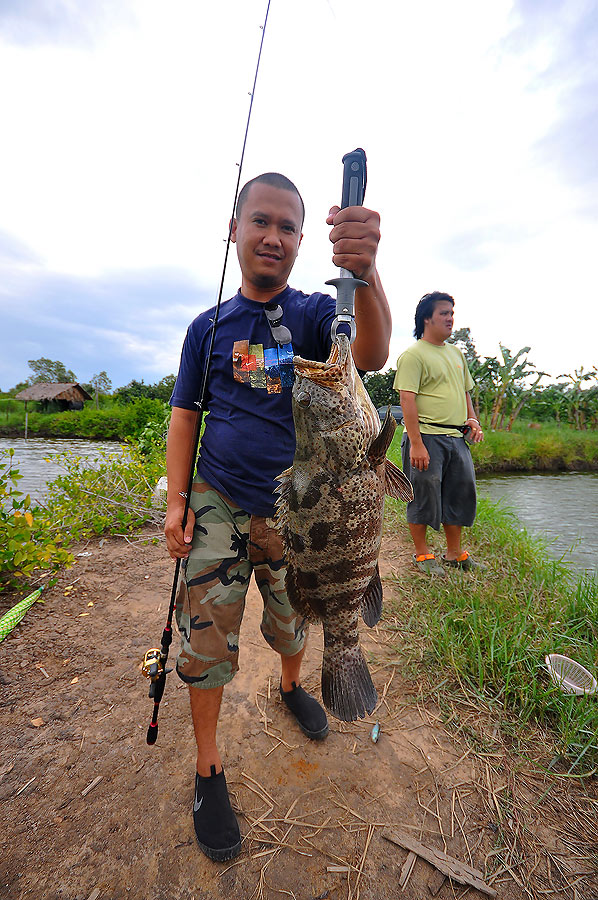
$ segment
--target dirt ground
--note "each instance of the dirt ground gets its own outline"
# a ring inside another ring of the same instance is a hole
[[[595,786],[561,788],[575,793],[577,822],[567,831],[549,815],[553,781],[524,778],[498,753],[475,751],[443,723],[435,704],[418,693],[417,685],[403,681],[384,626],[362,636],[381,701],[370,720],[347,725],[332,719],[328,740],[315,744],[302,735],[277,697],[278,659],[263,641],[258,628],[260,597],[252,584],[241,640],[241,671],[225,691],[219,735],[229,785],[244,839],[242,855],[232,863],[211,864],[196,847],[191,815],[195,755],[186,688],[173,673],[167,680],[156,746],[148,747],[145,740],[152,705],[139,667],[146,648],[159,643],[168,603],[173,569],[163,546],[112,538],[79,546],[76,562],[0,646],[0,798],[3,822],[0,837],[0,896],[5,900],[121,900],[209,900],[290,897],[296,900],[421,898],[484,896],[447,878],[442,884],[434,868],[418,856],[403,890],[399,882],[409,853],[382,835],[390,827],[481,870],[503,900],[543,895],[584,900],[598,897],[595,863],[598,803]],[[408,563],[408,549],[386,536],[380,561],[386,599],[393,594],[392,571]],[[318,693],[322,630],[313,628],[306,657],[304,685]],[[369,736],[376,720],[382,729],[377,744]],[[529,838],[519,845],[512,835]]]

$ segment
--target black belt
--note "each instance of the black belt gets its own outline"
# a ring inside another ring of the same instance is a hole
[[[455,425],[446,423],[442,423],[424,422],[420,420],[419,421],[420,424],[443,428],[449,428],[454,429],[460,431],[464,435],[470,430],[470,426],[466,425]]]

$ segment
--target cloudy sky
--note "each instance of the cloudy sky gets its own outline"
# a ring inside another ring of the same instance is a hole
[[[272,0],[242,179],[269,170],[282,171],[296,182],[306,202],[305,238],[290,283],[306,291],[320,290],[334,274],[325,219],[330,205],[340,200],[342,154],[361,145],[369,156],[366,203],[383,217],[379,267],[391,305],[394,325],[389,366],[410,342],[414,307],[421,294],[438,288],[456,296],[457,327],[468,326],[481,355],[497,355],[500,341],[512,350],[531,344],[530,360],[553,376],[596,364],[598,223],[598,3],[593,0],[420,0]],[[0,0],[0,389],[5,389],[29,376],[28,358],[59,359],[83,381],[104,368],[116,387],[134,378],[155,381],[176,370],[187,323],[216,300],[253,77],[267,0],[168,0]],[[241,281],[234,251],[230,256],[224,295],[231,296]]]

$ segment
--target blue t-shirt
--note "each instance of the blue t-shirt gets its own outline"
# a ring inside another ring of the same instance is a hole
[[[293,342],[282,347],[273,339],[262,302],[251,300],[239,293],[221,305],[207,387],[205,428],[203,433],[197,471],[204,480],[249,513],[261,516],[272,516],[274,512],[276,477],[292,464],[295,450],[295,435],[291,403],[291,393],[294,377],[292,361],[294,353],[308,359],[326,361],[331,345],[330,332],[336,304],[331,296],[320,293],[307,295],[288,286],[272,300],[283,308],[283,323],[291,332]],[[215,307],[198,316],[189,327],[183,346],[179,371],[170,405],[196,411],[211,338]]]

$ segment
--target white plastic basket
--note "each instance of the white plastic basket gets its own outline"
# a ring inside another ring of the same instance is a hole
[[[156,485],[154,489],[153,494],[154,499],[162,503],[166,503],[167,489],[167,476],[161,476]]]
[[[598,683],[589,671],[579,663],[568,657],[558,654],[550,654],[545,657],[545,662],[552,680],[564,693],[577,695],[592,694],[598,690]]]

